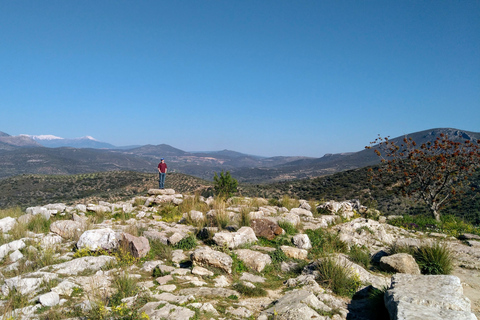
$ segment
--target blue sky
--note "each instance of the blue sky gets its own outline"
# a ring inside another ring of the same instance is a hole
[[[89,135],[114,145],[157,144],[165,143],[187,151],[228,149],[262,156],[299,155],[319,157],[327,153],[359,151],[379,134],[392,137],[436,127],[450,127],[480,132],[480,1],[253,1],[0,1],[0,130],[9,134],[53,134],[67,139]]]

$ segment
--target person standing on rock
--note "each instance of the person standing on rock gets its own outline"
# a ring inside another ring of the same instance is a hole
[[[161,162],[158,164],[159,180],[159,189],[164,189],[165,175],[166,177],[167,169],[167,165],[164,160],[164,158],[161,158]]]

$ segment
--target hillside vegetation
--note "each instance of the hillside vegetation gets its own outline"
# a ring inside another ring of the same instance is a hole
[[[80,201],[115,201],[146,193],[147,189],[158,188],[158,174],[153,174],[125,171],[110,171],[105,172],[70,175],[22,175],[0,180],[0,208],[6,208],[16,206],[24,207],[42,205],[55,202],[72,203]],[[166,180],[166,186],[184,193],[192,193],[198,190],[204,190],[211,186],[209,182],[190,176],[178,173],[169,173]]]
[[[69,175],[22,175],[0,180],[0,208],[6,208],[16,206],[25,207],[57,202],[71,203],[83,201],[113,201],[122,200],[137,195],[143,195],[149,189],[158,187],[158,176],[154,174],[125,171],[111,171],[98,173]],[[338,201],[352,199],[359,199],[362,204],[372,208],[378,208],[384,215],[417,214],[426,213],[423,207],[412,200],[398,196],[390,187],[369,182],[368,167],[336,173],[331,175],[309,179],[296,180],[267,184],[239,184],[239,194],[245,196],[281,199],[285,195],[299,199],[314,200],[318,202],[333,200]],[[179,192],[192,194],[196,192],[205,196],[213,195],[212,182],[179,173],[168,173],[165,187],[174,189]],[[457,216],[475,224],[480,224],[480,197],[472,192],[461,195],[463,201],[455,201],[443,210],[443,213]],[[480,171],[471,178],[473,187],[480,188]]]
[[[421,214],[427,214],[424,207],[413,200],[399,196],[391,186],[397,181],[391,180],[384,185],[369,181],[369,167],[345,171],[326,176],[308,179],[290,181],[268,184],[242,185],[241,189],[242,195],[279,199],[286,194],[295,198],[321,201],[359,199],[362,204],[372,208],[376,208],[386,215]],[[480,224],[480,198],[477,192],[469,191],[461,195],[448,206],[442,210],[442,214],[451,214],[476,224]],[[480,189],[480,172],[476,172],[471,178],[471,186]]]

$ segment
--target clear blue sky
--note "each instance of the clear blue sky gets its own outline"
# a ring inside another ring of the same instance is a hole
[[[114,145],[155,144],[165,143],[187,151],[227,149],[265,156],[288,155],[322,156],[326,153],[359,151],[379,134],[393,136],[438,127],[450,127],[480,132],[480,1],[319,1],[315,0],[285,1],[224,0],[160,1],[0,1],[0,130],[9,134],[49,134],[69,138],[89,135]]]

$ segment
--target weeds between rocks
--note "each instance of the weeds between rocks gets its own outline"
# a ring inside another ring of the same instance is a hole
[[[453,254],[447,246],[439,242],[435,242],[431,244],[425,244],[417,248],[406,246],[391,246],[389,249],[389,254],[402,253],[407,253],[413,256],[420,268],[422,274],[431,275],[442,275],[440,274],[449,275],[453,270]]]
[[[339,265],[336,261],[329,257],[319,260],[316,269],[319,272],[318,281],[322,286],[330,289],[336,294],[347,297],[351,298],[357,291],[361,285],[361,282],[357,274],[350,270],[349,270],[347,266],[343,266]]]

